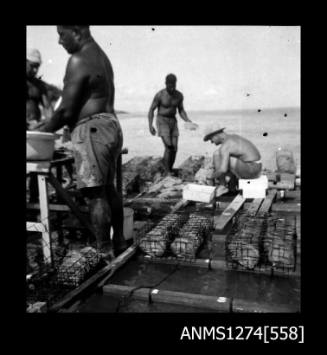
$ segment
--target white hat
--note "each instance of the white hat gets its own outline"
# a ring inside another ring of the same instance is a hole
[[[27,51],[26,59],[34,63],[36,63],[41,64],[42,62],[41,58],[41,54],[40,54],[39,50],[32,48],[28,48]]]
[[[223,128],[218,124],[212,124],[214,125],[207,126],[204,131],[204,136],[203,140],[206,141],[210,139],[213,135],[223,132],[223,131],[225,128],[224,126]]]

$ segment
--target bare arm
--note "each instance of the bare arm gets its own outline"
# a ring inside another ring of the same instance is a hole
[[[226,146],[222,145],[219,150],[214,153],[213,158],[213,162],[215,170],[214,175],[215,178],[219,178],[220,176],[228,171],[229,163],[229,150]]]
[[[40,131],[47,132],[54,132],[66,125],[73,124],[77,118],[83,102],[83,97],[85,84],[88,78],[87,71],[84,64],[80,58],[71,57],[67,65],[66,73],[64,81],[64,87],[62,95],[62,100],[58,108],[54,113],[51,119],[46,122],[40,129]]]
[[[180,115],[180,116],[184,121],[188,122],[192,122],[188,117],[188,116],[184,108],[183,101],[184,101],[183,94],[180,101],[180,102],[178,106],[178,111]]]
[[[153,126],[154,111],[159,107],[160,98],[159,97],[159,93],[157,93],[154,98],[151,105],[148,113],[149,129],[151,134],[154,135],[156,134],[156,131]]]
[[[48,94],[43,94],[42,97],[42,105],[44,110],[44,114],[46,118],[46,119],[50,119],[52,116],[54,112],[53,108],[49,99],[47,95]]]

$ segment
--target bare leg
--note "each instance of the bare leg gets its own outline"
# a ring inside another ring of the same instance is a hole
[[[122,196],[118,192],[113,184],[106,185],[106,192],[110,207],[111,211],[113,232],[113,244],[116,255],[117,254],[126,249],[127,245],[126,241],[124,237],[123,230],[124,217],[123,206]]]
[[[215,170],[219,170],[219,169],[221,165],[221,159],[222,159],[220,154],[220,150],[219,149],[215,151],[213,155],[213,163]],[[226,177],[227,173],[222,173],[217,179],[220,185],[226,185]]]
[[[102,253],[107,254],[109,258],[113,258],[113,252],[112,243],[110,239],[110,231],[112,216],[110,205],[109,205],[104,187],[93,187],[91,188],[86,188],[82,189],[82,193],[87,200],[89,206],[91,221],[93,227],[96,235],[96,242],[98,251]]]
[[[167,172],[171,173],[171,164],[173,156],[173,149],[171,137],[167,136],[163,136],[161,137],[165,148],[163,159]]]
[[[177,153],[178,145],[178,136],[173,136],[172,139],[172,146],[171,153],[170,170],[172,171],[173,166],[175,162]]]

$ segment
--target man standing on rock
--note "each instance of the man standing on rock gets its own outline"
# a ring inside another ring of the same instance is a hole
[[[197,125],[193,123],[188,117],[183,105],[184,98],[182,93],[176,90],[177,77],[173,74],[168,74],[165,81],[166,87],[157,93],[154,98],[148,113],[149,126],[150,134],[155,135],[156,131],[153,125],[154,112],[157,108],[157,116],[156,123],[158,134],[162,139],[165,149],[163,159],[168,175],[172,175],[172,170],[176,157],[178,146],[178,139],[179,133],[176,116],[177,108],[181,118],[190,124],[191,128],[195,129]]]
[[[121,127],[114,110],[114,99],[115,93],[113,69],[107,56],[91,36],[89,26],[57,26],[59,37],[59,42],[71,56],[67,65],[61,102],[51,119],[46,122],[39,130],[45,132],[54,132],[66,125],[70,128],[77,175],[77,186],[86,198],[90,209],[91,220],[97,240],[97,249],[110,261],[116,255],[120,254],[126,247],[126,243],[123,233],[123,210],[122,197],[115,187],[114,182],[117,163],[122,148],[123,138]],[[110,226],[113,226],[113,246],[110,237]]]

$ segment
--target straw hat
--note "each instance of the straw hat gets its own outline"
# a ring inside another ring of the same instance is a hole
[[[32,48],[28,48],[30,49],[27,49],[26,59],[34,63],[37,63],[41,65],[42,61],[41,59],[41,55],[39,51],[39,50]]]
[[[222,128],[219,124],[212,124],[214,125],[207,126],[204,131],[204,136],[203,140],[206,141],[208,141],[213,135],[218,134],[224,131],[225,127]]]

